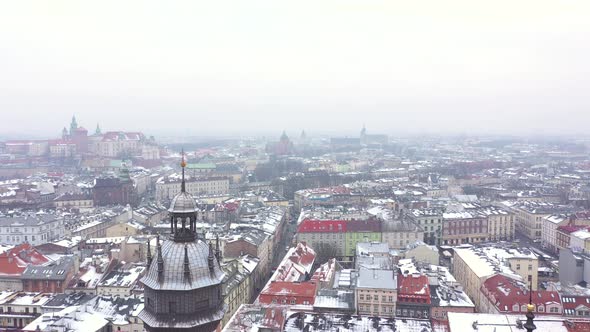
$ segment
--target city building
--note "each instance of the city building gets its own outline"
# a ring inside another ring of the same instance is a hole
[[[497,274],[484,281],[481,288],[480,307],[479,312],[485,313],[502,314],[522,314],[527,312],[527,305],[532,301],[535,315],[543,315],[547,314],[556,315],[561,315],[563,311],[562,301],[558,292],[554,291],[536,290],[529,294],[529,287],[523,282],[502,274]]]
[[[311,269],[316,257],[315,251],[303,243],[299,243],[289,250],[266,285],[261,291],[255,303],[266,304],[303,305],[313,305],[318,285],[316,281],[311,278]]]
[[[2,291],[0,294],[0,330],[7,331],[21,329],[37,318],[43,311],[43,306],[52,299],[52,295],[48,293],[39,293],[6,291]]]
[[[28,243],[34,246],[60,239],[64,236],[65,229],[64,228],[65,223],[63,217],[53,214],[31,214],[26,213],[18,215],[0,215],[0,244],[4,244],[17,245],[23,243]]]
[[[396,314],[396,308],[398,289],[397,275],[395,270],[372,269],[368,269],[361,267],[358,272],[358,275],[356,280],[355,297],[357,308],[357,313],[361,315],[369,315],[381,317],[394,317]]]
[[[78,272],[77,257],[73,256],[66,256],[54,261],[50,261],[42,265],[37,265],[29,264],[23,272],[21,276],[22,285],[22,289],[27,292],[61,293],[63,293],[74,276]]]
[[[50,261],[50,259],[39,252],[28,243],[24,243],[17,246],[10,248],[0,253],[0,291],[10,290],[17,291],[23,290],[23,283],[21,278],[26,269],[33,266],[42,266]]]
[[[565,214],[548,215],[542,219],[542,223],[541,242],[543,247],[547,250],[552,253],[558,253],[559,251],[557,231],[560,226],[566,226],[570,224],[570,217]]]
[[[230,182],[229,178],[225,177],[213,176],[212,177],[190,178],[185,182],[185,188],[186,192],[193,195],[226,194],[229,192]],[[167,201],[171,199],[181,191],[181,180],[174,174],[166,178],[160,178],[156,183],[155,195],[157,201]]]
[[[423,230],[424,230],[424,239],[421,240],[426,243],[432,245],[440,245],[441,243],[443,220],[443,211],[440,209],[432,209],[426,208],[424,209],[412,209],[408,215],[411,220],[415,224]]]
[[[453,245],[485,242],[489,239],[488,222],[487,218],[474,212],[464,211],[462,212],[445,212],[443,215],[443,227],[442,244],[447,245]]]
[[[128,204],[135,205],[136,201],[136,197],[132,181],[130,180],[128,172],[122,172],[119,177],[111,176],[107,176],[96,178],[92,191],[94,203],[96,206],[115,205],[126,205]]]
[[[537,290],[538,280],[538,270],[539,266],[537,256],[529,250],[525,248],[510,248],[499,244],[496,245],[483,245],[478,247],[454,248],[453,269],[454,275],[459,283],[464,287],[465,291],[474,302],[477,309],[481,309],[481,294],[480,290],[483,283],[490,277],[499,273],[503,273],[511,276],[515,279],[531,284],[533,290]]]
[[[431,298],[429,280],[427,276],[418,273],[408,274],[403,273],[397,276],[398,285],[396,317],[409,317],[413,318],[426,319],[430,318],[430,314]]]

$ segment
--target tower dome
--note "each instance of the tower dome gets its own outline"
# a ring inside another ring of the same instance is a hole
[[[148,251],[148,267],[146,275],[140,280],[144,286],[145,307],[139,316],[143,321],[146,330],[150,332],[169,331],[214,331],[226,310],[223,300],[222,291],[222,282],[225,275],[219,264],[219,252],[197,235],[196,228],[196,220],[198,207],[192,196],[185,191],[184,169],[186,165],[183,155],[181,192],[175,196],[169,209],[170,225],[170,237],[161,244],[158,236],[156,257],[152,258]]]
[[[168,212],[173,213],[196,213],[198,210],[197,205],[193,197],[189,194],[185,192],[181,192],[174,197],[168,210]]]

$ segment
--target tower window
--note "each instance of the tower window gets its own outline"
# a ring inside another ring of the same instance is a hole
[[[176,313],[176,302],[172,301],[170,302],[169,303],[169,312],[172,313]]]

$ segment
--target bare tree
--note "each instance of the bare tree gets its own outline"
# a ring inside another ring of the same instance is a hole
[[[314,263],[313,270],[317,269],[321,265],[325,263],[330,259],[337,257],[341,255],[336,245],[331,243],[319,242],[320,243],[312,243],[312,247],[316,253],[316,258]]]

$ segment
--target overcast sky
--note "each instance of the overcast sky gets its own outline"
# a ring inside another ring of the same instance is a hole
[[[32,2],[20,0],[0,3],[0,135],[28,132],[35,135],[57,135],[75,113],[80,124],[93,131],[98,121],[104,130],[138,130],[158,134],[173,133],[198,135],[260,133],[280,135],[283,128],[297,136],[303,128],[309,133],[326,132],[357,133],[365,122],[370,133],[534,133],[586,132],[590,121],[590,0],[430,1],[253,1],[44,1]]]

